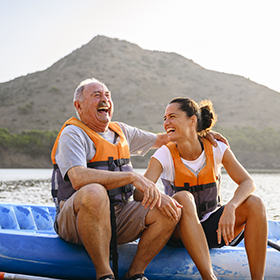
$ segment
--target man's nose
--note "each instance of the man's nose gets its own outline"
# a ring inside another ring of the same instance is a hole
[[[102,93],[101,101],[106,101],[107,103],[110,99],[107,95],[103,94]]]

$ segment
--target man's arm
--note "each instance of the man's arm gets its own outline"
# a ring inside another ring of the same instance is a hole
[[[229,144],[226,138],[224,137],[219,133],[214,131],[210,131],[205,137],[208,141],[209,140],[214,147],[218,147],[217,146],[216,140],[220,141],[224,143],[228,146],[229,146]]]
[[[152,147],[150,148],[153,149],[157,149],[161,147],[163,145],[164,145],[168,143],[167,134],[165,133],[158,133],[157,136],[156,141]]]
[[[126,185],[132,183],[144,196],[142,201],[142,205],[146,207],[144,208],[150,207],[150,209],[154,208],[156,205],[160,206],[160,195],[158,190],[156,186],[153,182],[141,175],[137,173],[133,172],[114,172],[83,167],[84,166],[75,166],[70,169],[67,173],[70,180],[74,189],[77,190],[88,184],[96,183],[104,186],[107,190],[112,189]]]
[[[213,146],[217,146],[216,140],[220,141],[224,143],[228,146],[229,146],[229,144],[226,138],[224,137],[219,133],[214,131],[210,131],[206,136],[205,138],[209,140]],[[157,149],[161,147],[162,145],[166,145],[168,142],[167,134],[165,133],[158,133],[157,136],[156,141],[152,147],[150,148],[153,149]]]

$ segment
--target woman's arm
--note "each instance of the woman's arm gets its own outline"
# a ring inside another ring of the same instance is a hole
[[[155,183],[157,182],[163,170],[163,168],[161,164],[158,160],[153,157],[150,160],[148,167],[144,175],[144,176],[150,180]]]
[[[171,219],[177,221],[179,220],[179,215],[178,208],[182,208],[182,205],[181,205],[174,199],[166,194],[160,193],[161,197],[161,205],[159,209],[162,213]],[[144,176],[150,180],[155,183],[157,182],[163,170],[163,168],[160,162],[156,159],[152,157],[150,161],[147,169],[144,175]],[[135,196],[135,200],[141,199],[141,194],[140,192],[136,190]]]
[[[238,161],[231,150],[228,148],[225,152],[223,158],[222,163],[227,172],[232,179],[238,186],[234,193],[232,198],[226,205],[223,213],[220,219],[217,234],[218,232],[218,241],[220,244],[222,235],[227,245],[233,240],[234,236],[235,214],[235,210],[253,193],[255,189],[255,185],[253,180],[246,170],[244,168]]]
[[[157,182],[159,177],[162,172],[162,166],[159,161],[152,157],[150,160],[148,167],[144,175],[146,178],[155,183]],[[135,189],[134,194],[134,199],[137,201],[142,201],[143,197],[143,193],[141,192],[137,189]]]

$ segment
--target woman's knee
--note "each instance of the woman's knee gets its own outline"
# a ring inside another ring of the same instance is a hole
[[[254,195],[250,195],[246,201],[245,202],[247,205],[248,210],[250,210],[256,212],[256,211],[260,213],[262,212],[260,211],[266,212],[265,204],[264,203],[262,199],[258,196]]]
[[[194,197],[190,192],[186,191],[181,191],[176,193],[175,193],[173,197],[175,199],[181,204],[183,205],[184,204],[190,204],[195,205],[195,201]]]
[[[262,217],[264,220],[266,216],[266,210],[265,205],[262,199],[259,197],[255,195],[250,195],[243,203],[240,207],[237,208],[236,213],[236,222],[241,224],[243,223],[251,217],[252,218]]]
[[[181,191],[177,193],[172,197],[175,199],[182,205],[183,205],[182,211],[183,213],[187,213],[191,215],[196,215],[197,211],[196,210],[196,206],[194,197],[190,192],[186,191]]]

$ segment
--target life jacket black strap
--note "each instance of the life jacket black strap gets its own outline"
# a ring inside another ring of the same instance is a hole
[[[217,205],[218,205],[219,201],[219,199],[216,199],[212,200],[208,202],[203,203],[197,206],[198,213],[207,211],[209,209]]]
[[[119,194],[126,193],[128,193],[132,191],[134,187],[133,186],[132,184],[127,184],[129,185],[126,185],[122,187],[117,188],[109,190],[107,190],[107,192],[110,198],[112,198]]]
[[[200,220],[201,219],[203,218],[203,213],[207,211],[207,210],[220,204],[220,197],[217,198],[211,201],[207,202],[205,202],[197,206],[197,212]]]
[[[52,196],[53,197],[57,197],[58,190],[57,189],[53,189],[51,190]]]
[[[193,193],[197,192],[202,191],[209,188],[216,187],[216,182],[211,183],[206,184],[191,186],[190,188],[189,183],[185,183],[183,187],[177,187],[173,185],[172,186],[172,187],[176,193],[177,192],[184,190],[188,191],[192,193]]]
[[[125,158],[113,160],[113,158],[109,156],[108,161],[88,162],[87,167],[92,168],[101,167],[99,166],[104,166],[109,167],[109,170],[112,171],[117,167],[120,167],[129,163],[130,163],[130,159],[129,158]]]
[[[127,164],[130,163],[130,159],[128,158],[124,158],[120,159],[117,159],[112,161],[112,160],[105,161],[91,162],[87,163],[87,167],[92,168],[98,167],[101,166],[110,166],[110,162],[112,166],[112,162],[114,165],[110,168],[116,167],[114,168],[119,167]],[[58,169],[59,168],[57,164],[53,164],[53,168],[56,169]],[[110,159],[112,159],[111,156]]]

